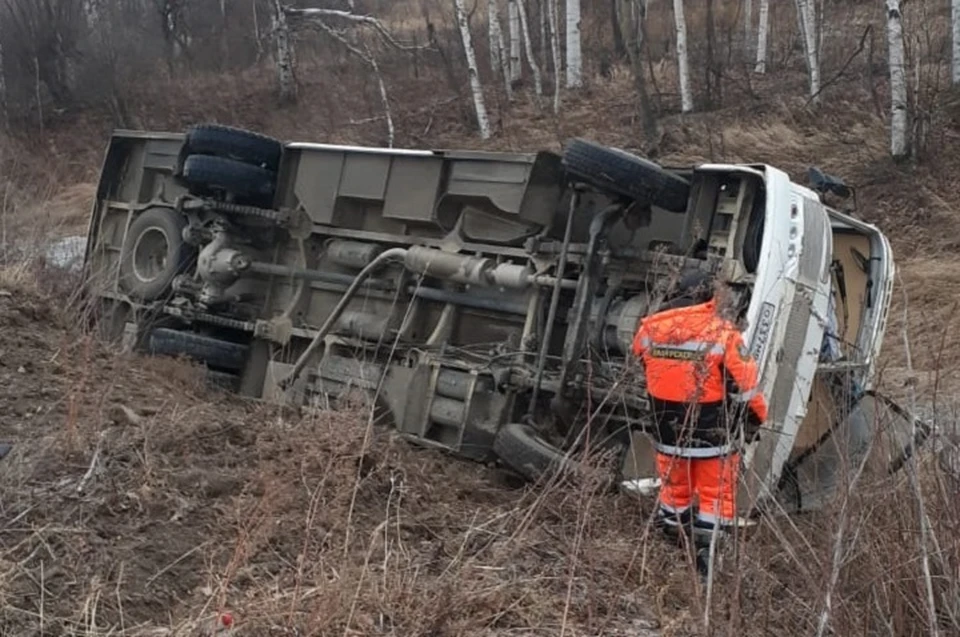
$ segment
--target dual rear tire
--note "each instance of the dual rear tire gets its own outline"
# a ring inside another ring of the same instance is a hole
[[[271,207],[276,190],[277,178],[283,147],[279,140],[247,130],[214,124],[195,125],[188,130],[177,161],[176,177],[192,194],[200,196],[218,196],[228,198],[236,202],[263,207]]]

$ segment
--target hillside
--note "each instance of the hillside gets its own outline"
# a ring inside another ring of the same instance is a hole
[[[294,413],[202,388],[201,371],[181,361],[116,354],[77,323],[76,280],[25,258],[23,248],[85,232],[107,136],[116,127],[179,131],[197,122],[222,122],[293,140],[387,145],[389,133],[376,75],[338,43],[309,31],[298,34],[298,102],[279,104],[272,58],[256,59],[238,11],[225,41],[237,62],[226,70],[211,62],[219,44],[197,27],[191,66],[173,66],[132,54],[138,36],[116,35],[109,87],[93,65],[85,71],[92,98],[80,91],[69,108],[32,96],[31,74],[14,76],[8,37],[9,125],[0,136],[0,439],[17,445],[0,466],[0,635],[192,636],[214,634],[215,626],[243,635],[813,635],[827,612],[833,634],[917,635],[960,628],[960,578],[960,520],[955,506],[959,485],[935,477],[916,488],[905,479],[866,484],[834,509],[813,517],[764,522],[721,571],[710,605],[711,629],[703,628],[703,594],[689,565],[653,533],[650,501],[566,485],[521,486],[498,470],[415,448],[374,426],[363,412]],[[396,147],[555,150],[575,135],[637,151],[667,165],[709,161],[767,162],[805,183],[809,165],[839,176],[857,189],[855,215],[879,225],[892,240],[900,272],[880,368],[885,391],[903,397],[911,391],[944,422],[954,422],[954,390],[960,387],[960,341],[953,326],[960,292],[960,190],[960,93],[949,87],[947,3],[911,3],[904,20],[910,43],[915,157],[901,163],[890,159],[890,98],[881,2],[827,3],[822,54],[824,84],[819,105],[811,102],[792,3],[772,3],[769,69],[761,76],[741,53],[740,2],[716,7],[713,41],[706,38],[707,4],[686,3],[697,109],[681,116],[670,3],[650,3],[645,74],[657,106],[658,136],[645,135],[632,64],[614,54],[607,15],[584,2],[585,86],[563,91],[560,112],[552,112],[552,70],[543,64],[544,95],[537,104],[528,67],[510,104],[487,62],[485,3],[476,3],[471,22],[495,135],[480,140],[449,2],[356,2],[381,19],[395,37],[422,46],[432,31],[440,51],[399,52],[373,37],[362,40],[378,56]]]

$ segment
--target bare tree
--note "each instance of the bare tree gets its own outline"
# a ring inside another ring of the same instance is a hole
[[[488,44],[490,59],[490,68],[493,73],[499,72],[500,65],[501,53],[498,43],[499,24],[497,0],[487,0],[488,18]]]
[[[161,29],[167,48],[167,63],[172,71],[177,60],[186,53],[189,43],[189,38],[185,30],[184,9],[185,0],[154,0],[160,19]]]
[[[220,48],[221,68],[227,68],[229,64],[230,53],[229,48],[229,31],[227,5],[227,0],[219,0],[220,18],[220,40],[219,42]]]
[[[3,49],[3,36],[0,32],[0,116],[2,116],[5,129],[9,129],[9,115],[7,97],[7,92],[5,71]]]
[[[569,88],[578,88],[582,86],[582,62],[581,39],[581,9],[580,0],[566,0],[566,26],[567,64],[566,83]]]
[[[555,114],[559,112],[560,102],[560,81],[561,71],[560,67],[561,61],[558,29],[559,31],[557,8],[557,0],[547,0],[546,7],[548,15],[549,36],[551,55],[554,72],[554,101],[553,106]]]
[[[279,95],[281,103],[291,103],[297,100],[297,86],[295,74],[295,65],[294,54],[287,15],[284,8],[281,4],[281,0],[272,0],[272,13],[271,28],[275,45],[275,62],[278,74],[279,88]]]
[[[510,44],[510,82],[518,81],[522,77],[521,54],[521,24],[520,13],[518,4],[521,0],[508,0],[508,20]]]
[[[796,0],[799,28],[802,39],[809,76],[810,98],[815,103],[819,103],[821,87],[819,46],[817,41],[818,21],[814,0]]]
[[[257,11],[258,0],[251,0],[252,10],[252,19],[256,52],[256,61],[259,62],[262,58],[264,53],[262,39],[260,30],[258,10]]]
[[[507,99],[512,102],[513,94],[509,63],[502,30],[500,25],[498,0],[488,0],[488,13],[491,59],[491,65],[494,73],[500,73],[503,77]]]
[[[42,107],[42,88],[45,87],[55,108],[66,108],[74,103],[76,63],[82,58],[79,46],[85,21],[83,4],[74,0],[34,0],[30,2],[21,2],[17,0],[4,0],[7,33],[17,33],[17,42],[8,41],[5,52],[8,64],[12,63],[22,77],[32,77],[34,82],[34,92],[38,110]]]
[[[647,0],[618,0],[619,4],[617,13],[626,51],[629,58],[639,102],[641,120],[648,147],[649,155],[659,141],[660,130],[657,118],[647,87],[646,71],[647,55],[646,20]]]
[[[760,0],[759,11],[758,38],[755,72],[759,74],[764,74],[766,70],[769,24],[769,0]]]
[[[543,93],[541,75],[538,63],[535,58],[531,40],[526,8],[523,0],[515,0],[519,16],[526,55],[534,80],[535,93],[538,99]]]
[[[753,31],[753,7],[752,0],[744,0],[743,6],[744,12],[744,47],[745,45],[747,55],[749,56]]]
[[[951,11],[952,37],[952,83],[956,85],[960,83],[960,0],[952,0]]]
[[[467,63],[471,88],[478,124],[479,131],[482,139],[488,139],[491,135],[490,125],[485,106],[483,92],[481,85],[467,18],[463,0],[454,0],[456,15]]]
[[[689,79],[689,68],[687,48],[687,35],[684,11],[683,0],[673,0],[673,4],[677,39],[677,52],[679,79],[681,98],[681,108],[683,113],[687,113],[693,110],[693,102]]]
[[[888,44],[888,54],[890,74],[891,98],[891,153],[895,160],[905,159],[909,153],[907,138],[908,119],[904,45],[902,21],[902,17],[899,0],[885,0],[887,12],[886,25]]]

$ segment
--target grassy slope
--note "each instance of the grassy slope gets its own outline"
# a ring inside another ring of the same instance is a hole
[[[241,634],[450,634],[567,634],[612,634],[658,622],[662,634],[696,634],[702,612],[693,580],[674,552],[647,538],[649,504],[572,489],[515,490],[496,472],[411,448],[367,427],[365,417],[346,414],[301,415],[238,405],[224,397],[199,391],[189,367],[167,361],[117,358],[75,331],[48,279],[8,268],[0,300],[2,381],[0,437],[19,441],[18,453],[0,465],[0,633],[105,634],[110,627],[142,635],[157,627],[192,636],[222,608],[235,612]],[[889,375],[902,382],[905,350],[900,335],[905,308],[915,366],[954,379],[960,346],[951,329],[954,291],[960,292],[960,264],[954,259],[960,198],[953,185],[960,158],[945,96],[940,96],[931,146],[922,166],[895,166],[888,160],[882,69],[875,76],[881,111],[863,82],[863,65],[832,83],[816,111],[805,104],[802,62],[776,38],[772,49],[781,66],[766,79],[751,78],[750,92],[731,79],[723,109],[664,120],[659,158],[666,163],[701,161],[765,161],[784,168],[800,181],[811,163],[858,186],[858,214],[879,224],[892,238],[903,270],[884,358]],[[734,634],[814,634],[826,592],[835,581],[831,615],[836,634],[869,633],[888,623],[890,634],[926,633],[925,589],[914,495],[905,484],[868,487],[845,507],[810,520],[766,526],[726,572],[713,602],[714,622]],[[399,145],[527,150],[553,148],[575,134],[624,147],[643,146],[629,70],[615,65],[605,76],[590,68],[590,83],[579,95],[566,95],[560,117],[534,107],[527,86],[514,105],[502,109],[492,87],[487,96],[499,133],[483,144],[472,133],[469,100],[455,95],[435,66],[415,70],[403,59],[385,66]],[[256,68],[235,77],[201,76],[131,88],[132,126],[177,130],[197,121],[218,121],[259,129],[285,138],[381,144],[386,136],[375,88],[360,76],[323,62],[303,61],[301,107],[274,109],[270,71]],[[15,139],[0,147],[7,182],[3,199],[5,233],[19,238],[83,231],[109,121],[94,113],[79,113],[49,127],[43,139]],[[940,547],[930,567],[935,576],[955,569],[957,524],[946,483],[926,490]],[[831,74],[841,67],[860,21],[877,17],[865,8],[849,18],[850,35],[826,41]],[[671,61],[654,64],[657,85],[667,94],[675,83]],[[935,578],[936,600],[956,598],[956,578]],[[837,536],[845,566],[834,574]],[[957,625],[941,603],[944,625]],[[94,454],[96,471],[84,482]],[[661,15],[658,34],[670,30]]]

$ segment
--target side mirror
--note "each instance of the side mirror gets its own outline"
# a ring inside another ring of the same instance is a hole
[[[823,194],[830,192],[844,199],[849,198],[853,192],[841,179],[824,173],[815,167],[808,168],[808,176],[812,189]]]

